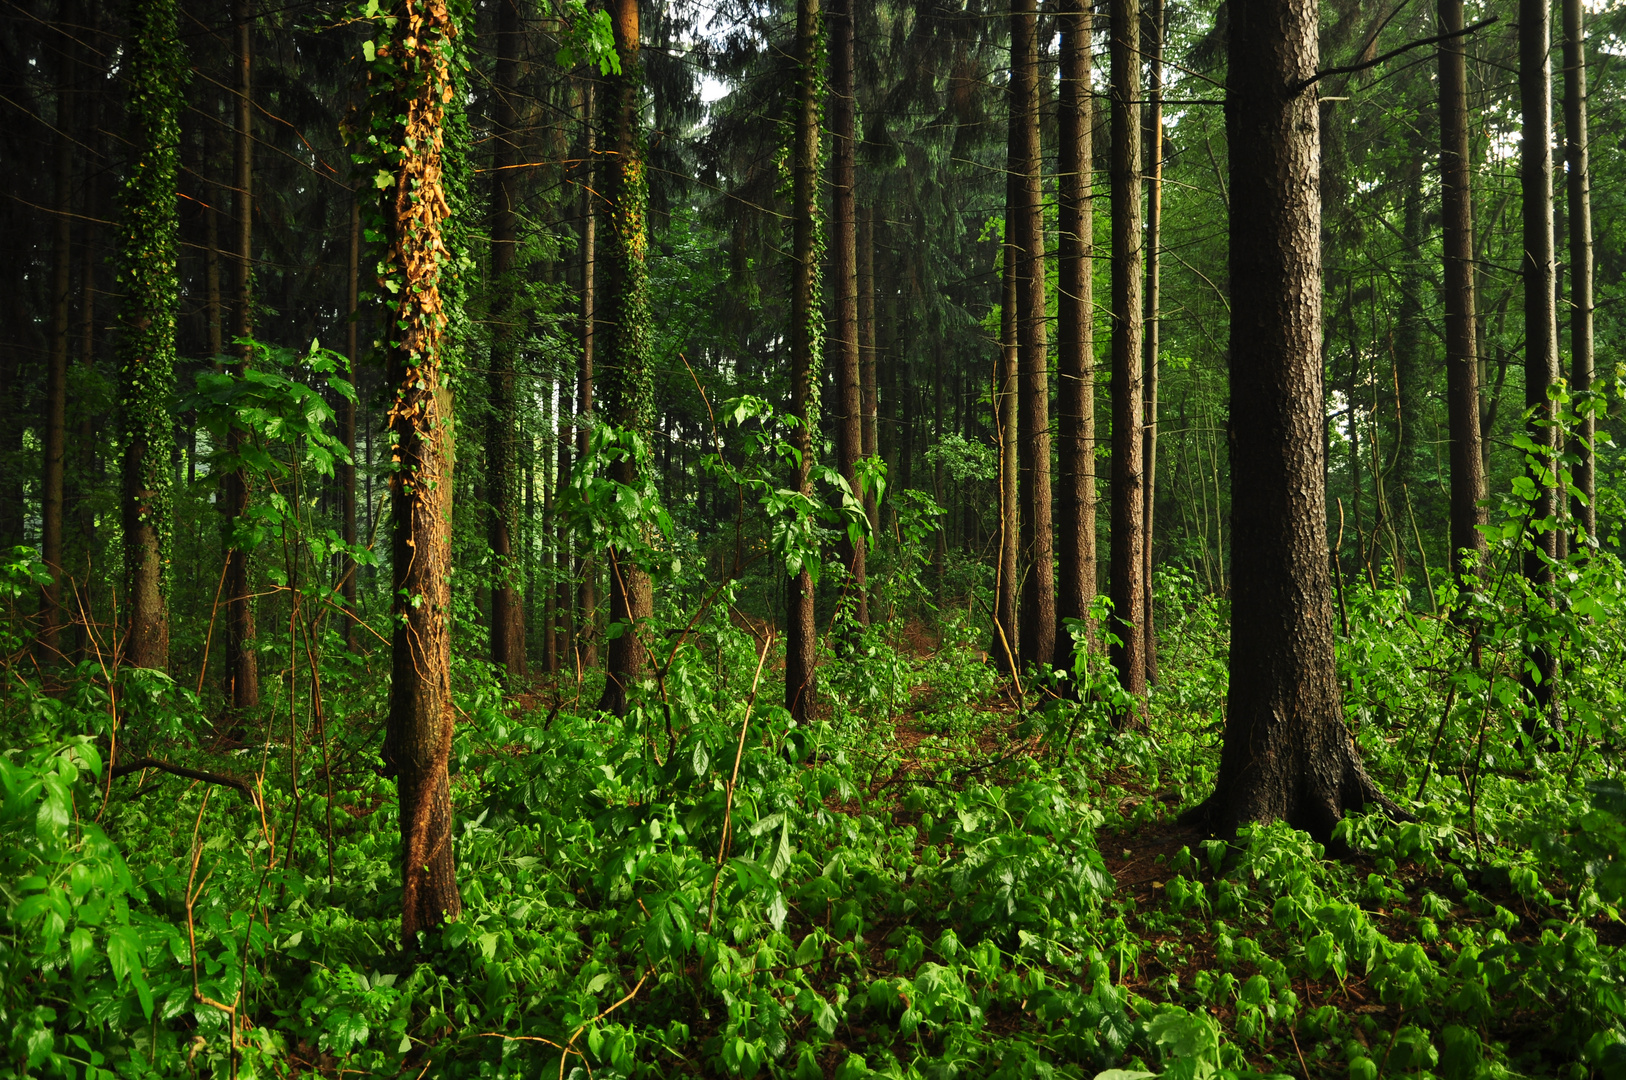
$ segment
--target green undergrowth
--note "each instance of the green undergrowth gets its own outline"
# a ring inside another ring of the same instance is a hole
[[[804,727],[751,690],[757,643],[722,619],[684,648],[625,721],[587,714],[549,687],[505,705],[481,669],[460,665],[453,785],[463,918],[409,957],[399,948],[396,801],[373,752],[383,696],[361,670],[334,673],[326,743],[266,744],[196,758],[195,767],[261,779],[247,793],[156,772],[105,776],[107,699],[88,675],[69,695],[8,690],[12,721],[31,734],[0,758],[0,889],[5,1075],[56,1076],[905,1077],[1202,1078],[1257,1073],[1323,1077],[1611,1076],[1626,1073],[1619,907],[1626,889],[1626,791],[1615,778],[1607,717],[1587,740],[1526,748],[1496,719],[1494,687],[1483,692],[1484,712],[1445,707],[1446,677],[1414,676],[1443,639],[1396,601],[1368,596],[1341,654],[1353,725],[1370,769],[1416,820],[1354,815],[1340,828],[1341,860],[1286,825],[1256,826],[1227,843],[1180,826],[1177,815],[1211,790],[1223,699],[1223,612],[1211,601],[1171,609],[1162,679],[1145,729],[1115,733],[1100,701],[1080,707],[1029,684],[1015,700],[952,625],[935,655],[906,657],[873,634],[823,665],[826,714]],[[130,729],[180,723],[196,699],[148,672],[119,686]],[[1372,664],[1377,641],[1396,654]]]

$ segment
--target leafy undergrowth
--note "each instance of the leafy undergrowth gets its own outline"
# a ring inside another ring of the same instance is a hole
[[[1114,733],[1101,706],[1076,707],[1032,688],[1016,701],[954,632],[930,655],[900,655],[875,637],[822,668],[828,714],[805,728],[752,692],[755,642],[723,623],[624,722],[584,715],[548,686],[505,706],[484,681],[463,671],[453,782],[464,917],[409,960],[398,947],[395,791],[374,767],[379,693],[360,672],[334,689],[330,745],[264,744],[213,758],[290,796],[248,795],[155,772],[107,780],[96,738],[75,735],[103,703],[93,695],[21,698],[41,735],[0,761],[5,793],[0,851],[6,1075],[640,1077],[665,1076],[1190,1078],[1257,1072],[1315,1077],[1617,1075],[1626,1069],[1620,923],[1626,796],[1595,751],[1505,753],[1485,767],[1484,730],[1392,716],[1396,702],[1433,702],[1434,687],[1390,685],[1352,644],[1344,653],[1353,721],[1371,769],[1418,820],[1351,817],[1338,837],[1351,853],[1334,861],[1304,835],[1277,824],[1210,841],[1176,820],[1211,787],[1224,673],[1212,611],[1178,628],[1145,729]],[[185,692],[138,682],[152,713],[188,707]]]

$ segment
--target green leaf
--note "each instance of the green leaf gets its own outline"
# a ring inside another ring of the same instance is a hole
[[[120,926],[111,931],[108,938],[108,956],[117,984],[122,985],[132,972],[140,973],[141,967],[140,963],[141,945],[139,934],[132,926]]]
[[[78,927],[69,936],[69,946],[70,962],[73,970],[77,973],[86,958],[93,952],[94,946],[93,934],[86,927]]]

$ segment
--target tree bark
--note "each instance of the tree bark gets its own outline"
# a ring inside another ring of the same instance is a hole
[[[1162,93],[1163,85],[1162,61],[1165,18],[1164,0],[1149,0],[1146,19],[1150,34],[1145,50],[1149,70],[1148,107],[1146,118],[1146,278],[1144,304],[1143,388],[1145,417],[1143,439],[1142,603],[1139,635],[1143,645],[1146,683],[1157,683],[1157,647],[1154,616],[1153,553],[1158,415],[1160,321],[1160,252],[1163,151]]]
[[[821,12],[819,0],[797,0],[796,62],[798,70],[798,99],[793,141],[793,190],[792,194],[793,250],[791,317],[791,414],[799,421],[791,440],[801,459],[794,471],[794,484],[803,495],[811,497],[821,364],[822,314],[818,287],[819,229],[819,95],[821,81],[818,63]],[[785,704],[794,719],[803,724],[811,720],[816,694],[816,632],[813,575],[805,565],[791,577],[787,617],[785,684]]]
[[[1143,349],[1144,259],[1141,198],[1140,11],[1137,0],[1111,0],[1110,46],[1112,259],[1112,377],[1111,596],[1113,604],[1112,631],[1120,641],[1109,650],[1123,688],[1136,697],[1143,697],[1146,689],[1144,618],[1144,424]]]
[[[1591,392],[1594,376],[1593,312],[1594,308],[1594,259],[1591,221],[1589,140],[1583,0],[1563,0],[1565,145],[1570,284],[1571,390],[1576,396]],[[1596,537],[1595,418],[1589,413],[1581,417],[1573,434],[1572,449],[1578,459],[1572,479],[1581,494],[1573,500],[1573,525],[1577,536],[1571,550],[1577,550]]]
[[[874,208],[867,207],[860,213],[857,274],[862,425],[862,453],[864,457],[874,457],[879,453],[878,434],[878,405],[874,267]],[[872,534],[879,531],[879,508],[877,491],[872,490],[865,493],[864,501]]]
[[[338,465],[341,536],[345,544],[352,549],[357,543],[356,430],[356,401],[347,396],[341,396],[338,403],[339,434],[349,453],[349,460]],[[352,387],[359,385],[358,368],[360,357],[358,336],[359,268],[361,237],[359,192],[351,201],[346,314],[346,354]],[[345,612],[345,639],[350,652],[361,650],[357,626],[357,563],[347,550],[339,559],[340,593]]]
[[[596,193],[596,83],[588,77],[585,89],[586,158],[580,245],[581,267],[581,344],[576,396],[576,450],[578,460],[585,460],[593,422],[597,313],[596,298],[597,270],[596,199],[603,197]],[[577,652],[580,671],[596,668],[598,661],[597,610],[597,565],[592,548],[584,546],[577,558]]]
[[[399,462],[391,478],[394,530],[392,560],[394,625],[391,700],[383,757],[396,776],[400,805],[403,940],[410,951],[419,933],[456,919],[462,910],[455,875],[448,765],[454,720],[450,686],[450,576],[454,419],[451,393],[441,380],[445,322],[439,286],[445,222],[450,213],[442,183],[442,128],[447,101],[455,98],[446,42],[457,30],[445,5],[434,0],[402,0],[389,46],[399,79],[381,92],[383,109],[404,117],[399,158],[384,209],[387,272],[400,284],[389,320],[388,357],[394,396],[390,417]]]
[[[253,200],[252,193],[253,158],[251,37],[252,31],[252,0],[234,0],[233,13],[236,36],[236,64],[234,164],[234,217],[236,252],[236,274],[232,299],[232,330],[237,361],[234,372],[241,377],[252,361],[252,349],[239,341],[252,335],[253,266],[252,243]],[[255,623],[249,552],[236,544],[235,529],[248,510],[250,493],[246,473],[240,466],[226,476],[225,488],[229,552],[224,586],[227,599],[228,644],[226,662],[228,698],[238,714],[257,708],[259,701]],[[240,450],[246,436],[235,428],[230,438],[233,451]]]
[[[490,592],[490,642],[492,659],[510,688],[526,674],[524,618],[514,540],[518,525],[517,486],[515,356],[522,329],[511,321],[521,318],[519,305],[501,300],[515,294],[517,206],[521,173],[515,95],[519,92],[520,0],[498,0],[497,51],[493,90],[494,108],[492,209],[491,224],[492,276],[496,294],[488,387],[489,414],[486,440],[488,513],[488,539],[494,563]]]
[[[654,416],[653,377],[649,354],[649,303],[646,265],[648,189],[644,174],[638,0],[611,0],[610,13],[622,74],[607,78],[607,131],[615,150],[608,160],[605,192],[611,211],[599,316],[599,371],[609,423],[648,442]],[[599,707],[621,716],[627,711],[631,688],[647,669],[647,651],[641,636],[653,606],[650,578],[633,551],[613,547],[609,553],[610,624],[617,629],[607,648],[606,683]],[[611,465],[611,475],[619,484],[641,485],[643,463],[628,454]]]
[[[1020,670],[1017,618],[1018,582],[1018,434],[1017,259],[1013,221],[1017,180],[1014,169],[1006,169],[1006,220],[1001,267],[1000,349],[992,391],[994,426],[998,443],[999,521],[1000,550],[997,569],[994,625],[990,651],[1001,671],[1015,676]]]
[[[859,496],[857,461],[863,456],[862,383],[858,329],[859,317],[855,155],[854,40],[853,0],[833,0],[829,14],[830,106],[833,248],[830,265],[835,323],[833,336],[839,415],[837,419],[838,467],[855,496]],[[866,591],[866,542],[843,535],[839,553],[848,578],[845,587],[854,603],[854,614],[860,626],[868,626],[869,618]]]
[[[133,158],[125,183],[119,241],[124,293],[119,340],[120,396],[124,448],[122,505],[128,630],[123,661],[129,665],[162,670],[168,667],[169,633],[166,567],[171,539],[174,429],[168,406],[173,391],[177,309],[179,293],[177,192],[184,60],[178,36],[176,0],[153,0],[131,7],[129,125]]]
[[[1060,671],[1071,667],[1074,643],[1065,628],[1066,620],[1087,620],[1096,592],[1096,527],[1094,387],[1092,150],[1093,104],[1090,73],[1094,15],[1083,0],[1068,0],[1061,12],[1061,73],[1058,120],[1059,207],[1058,322],[1058,470],[1057,517],[1058,569],[1057,638],[1053,664]]]
[[[1283,820],[1325,842],[1344,812],[1381,798],[1365,772],[1344,722],[1333,654],[1333,623],[1323,480],[1319,159],[1319,109],[1314,88],[1295,94],[1293,88],[1317,69],[1318,6],[1312,0],[1232,0],[1227,117],[1231,154],[1230,212],[1231,341],[1247,345],[1233,351],[1230,377],[1233,410],[1246,410],[1247,422],[1232,424],[1232,639],[1227,716],[1216,792],[1194,812],[1218,832],[1230,832],[1245,822]]]
[[[1017,295],[1016,323],[1018,359],[1019,572],[1021,583],[1018,654],[1024,664],[1036,664],[1055,655],[1056,621],[1050,463],[1049,384],[1046,312],[1046,269],[1041,178],[1039,44],[1036,0],[1014,0],[1011,11],[1012,62],[1009,153],[1016,200],[1013,206],[1014,246]]]
[[[1453,567],[1465,592],[1477,587],[1488,545],[1478,526],[1485,524],[1485,479],[1479,411],[1478,358],[1471,185],[1468,127],[1466,46],[1462,37],[1447,38],[1439,47],[1440,111],[1445,332],[1450,463],[1451,546]],[[1462,0],[1438,0],[1439,30],[1447,35],[1462,30],[1464,21]]]
[[[1532,545],[1523,558],[1523,574],[1543,603],[1550,602],[1553,576],[1550,560],[1557,557],[1557,531],[1546,523],[1557,515],[1559,505],[1547,455],[1556,449],[1555,412],[1547,390],[1560,378],[1555,298],[1556,284],[1553,189],[1550,33],[1550,9],[1545,0],[1519,0],[1519,95],[1523,118],[1520,167],[1524,256],[1522,260],[1525,344],[1525,406],[1532,411],[1526,432],[1543,454],[1529,537]],[[1558,722],[1553,684],[1558,672],[1556,653],[1537,647],[1522,680],[1534,710],[1556,729]]]

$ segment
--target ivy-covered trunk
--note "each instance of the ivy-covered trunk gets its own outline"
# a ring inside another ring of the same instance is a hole
[[[168,405],[174,392],[176,317],[179,297],[177,188],[184,60],[177,30],[177,0],[153,0],[131,7],[129,125],[132,155],[125,183],[119,226],[120,281],[124,294],[118,347],[120,367],[120,410],[124,452],[122,505],[127,619],[124,661],[131,665],[162,670],[168,666],[169,626],[167,603],[168,563],[171,536],[173,424]]]
[[[391,490],[393,505],[393,653],[391,701],[383,758],[397,780],[400,808],[403,938],[410,949],[418,932],[457,918],[461,909],[453,860],[448,765],[453,726],[450,680],[450,577],[454,414],[442,364],[449,347],[448,314],[442,303],[443,274],[451,272],[444,238],[450,214],[443,174],[443,133],[446,105],[455,100],[454,45],[457,26],[445,0],[405,0],[394,8],[394,37],[379,52],[373,74],[379,132],[385,147],[383,224],[387,244],[384,291],[392,300],[386,344],[394,395],[389,417],[396,445]]]
[[[614,153],[605,157],[605,191],[610,207],[609,230],[599,255],[603,272],[598,298],[596,361],[608,421],[622,431],[646,440],[654,418],[653,375],[649,359],[650,318],[646,264],[648,191],[643,162],[642,83],[639,73],[639,16],[637,0],[614,0],[609,9],[621,73],[607,77],[605,118]],[[633,551],[614,546],[609,550],[610,637],[606,661],[606,686],[599,706],[620,715],[626,711],[630,688],[646,669],[648,658],[642,634],[653,604],[650,578]],[[630,450],[611,465],[611,476],[619,485],[640,486],[643,464]]]

